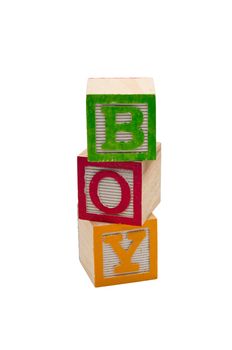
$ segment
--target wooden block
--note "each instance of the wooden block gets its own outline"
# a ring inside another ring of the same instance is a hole
[[[118,284],[122,283],[133,282],[157,278],[157,220],[152,214],[143,226],[131,226],[125,225],[100,223],[83,220],[78,220],[79,243],[79,256],[82,264],[93,283],[97,287]]]
[[[98,79],[89,79],[87,87],[87,128],[88,150],[88,157],[90,161],[123,161],[146,160],[152,160],[156,159],[156,108],[155,93],[153,79],[149,78],[100,78]]]
[[[104,222],[118,223],[132,225],[142,225],[160,201],[161,151],[161,144],[157,142],[157,159],[152,161],[134,162],[89,162],[85,151],[77,158],[78,166],[78,214],[80,219]]]

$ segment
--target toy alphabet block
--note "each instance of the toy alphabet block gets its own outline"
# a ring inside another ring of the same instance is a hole
[[[157,142],[157,159],[152,161],[134,162],[89,162],[85,151],[77,157],[78,167],[78,210],[80,219],[104,222],[118,223],[132,225],[142,225],[160,201],[160,184],[161,152],[161,144]]]
[[[131,282],[133,282],[157,278],[157,220],[152,214],[143,226],[136,226],[120,225],[100,223],[83,220],[78,220],[79,244],[79,256],[82,264],[93,283],[96,287]]]
[[[97,161],[101,162],[147,160],[152,160],[156,159],[156,106],[155,93],[153,79],[149,78],[100,78],[98,79],[89,79],[87,87],[87,97],[86,101],[87,105],[87,128],[88,150],[88,157],[89,161]]]

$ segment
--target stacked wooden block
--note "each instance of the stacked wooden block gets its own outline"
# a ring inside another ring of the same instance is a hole
[[[79,251],[80,260],[82,264],[95,286],[102,286],[157,278],[157,218],[151,213],[160,202],[161,144],[156,142],[156,112],[154,84],[152,78],[101,78],[99,79],[89,79],[87,89],[87,128],[88,152],[84,151],[77,157],[78,169],[78,213]]]

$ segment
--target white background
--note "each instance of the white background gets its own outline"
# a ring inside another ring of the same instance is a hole
[[[62,1],[56,0],[20,1],[2,0],[0,7],[0,234],[0,294],[0,346],[1,350],[102,349],[153,349],[162,350],[231,349],[232,293],[231,283],[232,271],[231,163],[232,141],[231,134],[232,102],[231,1],[182,0],[136,1]],[[76,203],[76,155],[86,147],[85,98],[86,81],[89,76],[152,76],[155,81],[157,96],[157,135],[162,144],[162,202],[155,212],[159,221],[159,280],[95,289],[92,285],[78,261]]]

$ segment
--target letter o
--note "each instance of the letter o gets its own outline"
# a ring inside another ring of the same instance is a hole
[[[89,191],[91,199],[95,206],[100,210],[108,214],[118,214],[124,211],[128,206],[130,202],[131,195],[130,192],[130,188],[126,180],[122,176],[117,173],[113,171],[107,170],[102,170],[95,174],[91,180],[89,188]],[[117,181],[121,188],[121,200],[118,205],[112,208],[110,208],[102,204],[98,195],[98,187],[99,183],[102,179],[108,177],[112,178]]]

